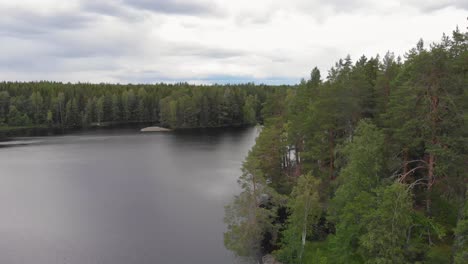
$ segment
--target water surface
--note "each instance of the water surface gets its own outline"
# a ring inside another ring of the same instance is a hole
[[[95,131],[63,136],[15,139],[16,142],[0,146],[0,263],[15,264],[66,264],[215,263],[237,263],[236,259],[223,247],[223,232],[225,228],[223,221],[224,207],[239,190],[236,181],[240,173],[241,162],[254,142],[256,132],[254,128],[238,130],[194,131],[179,133],[154,133],[144,134],[130,130]]]

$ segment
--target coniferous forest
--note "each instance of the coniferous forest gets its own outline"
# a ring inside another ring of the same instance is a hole
[[[338,61],[325,76],[316,68],[311,71],[310,79],[302,81],[297,88],[276,91],[268,96],[262,109],[264,127],[243,165],[243,174],[238,181],[243,190],[225,210],[228,230],[225,234],[225,246],[239,255],[259,259],[266,254],[273,254],[278,261],[288,263],[468,263],[468,244],[467,157],[468,61],[468,34],[457,29],[449,36],[444,35],[440,42],[427,45],[421,40],[401,58],[389,52],[382,57],[361,57],[354,60],[349,57]]]
[[[251,125],[261,121],[260,110],[267,95],[274,88],[263,85],[244,84],[240,85],[226,85],[196,86],[185,83],[174,84],[136,85],[95,84],[81,83],[76,84],[48,82],[2,82],[0,86],[0,128],[9,129],[24,127],[81,128],[92,126],[133,123],[153,123],[172,128],[199,128],[237,126]],[[274,87],[276,91],[286,87]]]

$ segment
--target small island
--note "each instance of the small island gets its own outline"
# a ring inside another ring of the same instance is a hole
[[[150,126],[152,127],[147,127],[140,130],[140,132],[167,132],[172,131],[171,129],[155,126]]]

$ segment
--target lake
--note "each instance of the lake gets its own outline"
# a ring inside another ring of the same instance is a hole
[[[241,173],[241,163],[254,143],[257,132],[255,128],[240,129],[150,133],[141,133],[131,129],[126,129],[80,132],[71,135],[14,139],[11,143],[3,142],[0,151],[0,263],[11,264],[74,264],[215,263],[236,263],[240,262],[223,246],[224,218],[224,208],[240,190],[237,184],[237,179]]]

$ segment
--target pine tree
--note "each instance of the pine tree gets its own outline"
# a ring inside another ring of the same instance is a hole
[[[111,114],[112,118],[111,120],[115,122],[116,121],[120,121],[121,119],[121,114],[119,104],[119,97],[115,94],[113,94],[111,100]]]
[[[96,100],[95,108],[96,120],[99,126],[104,119],[104,97],[102,96]]]
[[[42,97],[40,92],[33,92],[30,98],[31,103],[33,112],[33,123],[35,124],[39,124],[43,123],[45,119],[45,115],[43,111],[43,97]]]
[[[278,195],[269,186],[260,168],[259,159],[252,150],[247,157],[242,169],[243,173],[238,181],[242,189],[241,194],[235,197],[234,201],[226,207],[225,223],[227,224],[227,231],[224,235],[224,243],[227,249],[234,251],[238,256],[260,258],[262,242],[263,238],[266,233],[276,233],[278,228],[271,223],[275,216],[275,208],[268,208],[270,204],[275,204],[274,200],[278,199]]]
[[[254,96],[249,95],[245,100],[243,108],[243,124],[250,125],[255,124],[256,122],[256,114],[255,110],[256,106],[256,100]]]
[[[2,124],[6,122],[7,115],[9,110],[10,96],[8,92],[9,91],[0,91],[0,124]]]

